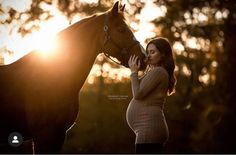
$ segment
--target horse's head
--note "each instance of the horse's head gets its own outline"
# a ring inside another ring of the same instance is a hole
[[[121,62],[118,64],[128,67],[128,60],[131,55],[135,55],[139,57],[139,60],[141,60],[141,67],[142,71],[146,66],[146,64],[144,61],[146,57],[145,55],[145,51],[144,49],[136,39],[132,32],[126,23],[125,23],[123,14],[124,8],[124,6],[119,7],[119,2],[116,2],[112,9],[104,14],[104,25],[103,29],[104,33],[103,42],[103,50],[104,54],[108,57],[112,56],[119,60]]]

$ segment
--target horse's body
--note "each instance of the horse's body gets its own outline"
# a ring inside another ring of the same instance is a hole
[[[37,52],[31,52],[12,64],[0,67],[0,143],[7,142],[8,136],[10,133],[15,131],[21,133],[23,136],[24,140],[33,139],[35,147],[35,153],[40,152],[55,153],[59,151],[64,141],[66,131],[72,126],[77,116],[79,108],[78,99],[78,94],[84,83],[90,71],[97,56],[103,47],[104,34],[103,30],[106,13],[98,16],[94,16],[72,25],[61,32],[58,36],[58,46],[52,56],[48,58],[43,56]],[[143,57],[141,53],[140,48],[137,46],[133,48],[136,50],[136,55]],[[117,7],[114,6],[112,11],[117,11],[118,13]],[[111,44],[107,48],[113,49]]]

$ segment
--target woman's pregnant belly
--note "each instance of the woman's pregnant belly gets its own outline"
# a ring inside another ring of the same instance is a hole
[[[136,143],[148,143],[161,142],[159,143],[165,142],[168,138],[169,134],[168,129],[164,115],[162,108],[158,104],[154,105],[154,104],[149,105],[148,102],[142,101],[140,101],[132,99],[129,105],[127,110],[126,117],[128,124],[133,131],[135,132],[136,136]]]

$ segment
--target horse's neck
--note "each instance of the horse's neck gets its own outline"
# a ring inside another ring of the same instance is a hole
[[[99,19],[95,19],[98,18],[102,18],[100,17],[96,17],[87,23],[83,23],[83,26],[76,28],[76,26],[72,26],[75,27],[71,30],[72,36],[70,37],[69,35],[68,39],[74,42],[72,44],[68,52],[69,52],[68,58],[69,56],[71,60],[69,63],[75,64],[72,66],[68,66],[72,72],[73,80],[76,84],[78,90],[80,90],[84,83],[91,69],[98,54],[99,49],[101,48],[100,41],[100,36],[103,30],[102,28],[103,24],[103,22],[98,22]],[[78,32],[73,33],[73,30]]]

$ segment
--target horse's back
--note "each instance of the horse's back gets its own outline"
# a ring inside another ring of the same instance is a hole
[[[12,131],[16,131],[30,135],[29,128],[36,130],[48,126],[53,120],[58,119],[58,113],[60,113],[60,120],[58,120],[58,124],[68,124],[66,119],[70,118],[73,113],[77,114],[78,110],[73,106],[77,104],[78,94],[72,94],[70,89],[72,85],[68,85],[69,79],[66,68],[63,68],[65,63],[61,62],[57,59],[50,59],[52,60],[45,59],[36,52],[33,52],[23,57],[17,61],[11,64],[0,67],[0,124],[2,127],[0,129],[0,139],[6,139],[6,136]]]
[[[27,74],[28,73],[23,70],[25,64],[24,63],[21,59],[11,64],[7,65],[0,66],[0,120],[0,126],[1,124],[0,133],[0,142],[6,142],[7,138],[8,135],[12,132],[18,132],[27,137],[31,134],[30,133],[27,127],[27,123],[25,107],[24,96],[24,83],[23,79],[26,73]],[[26,60],[25,63],[27,63]]]

